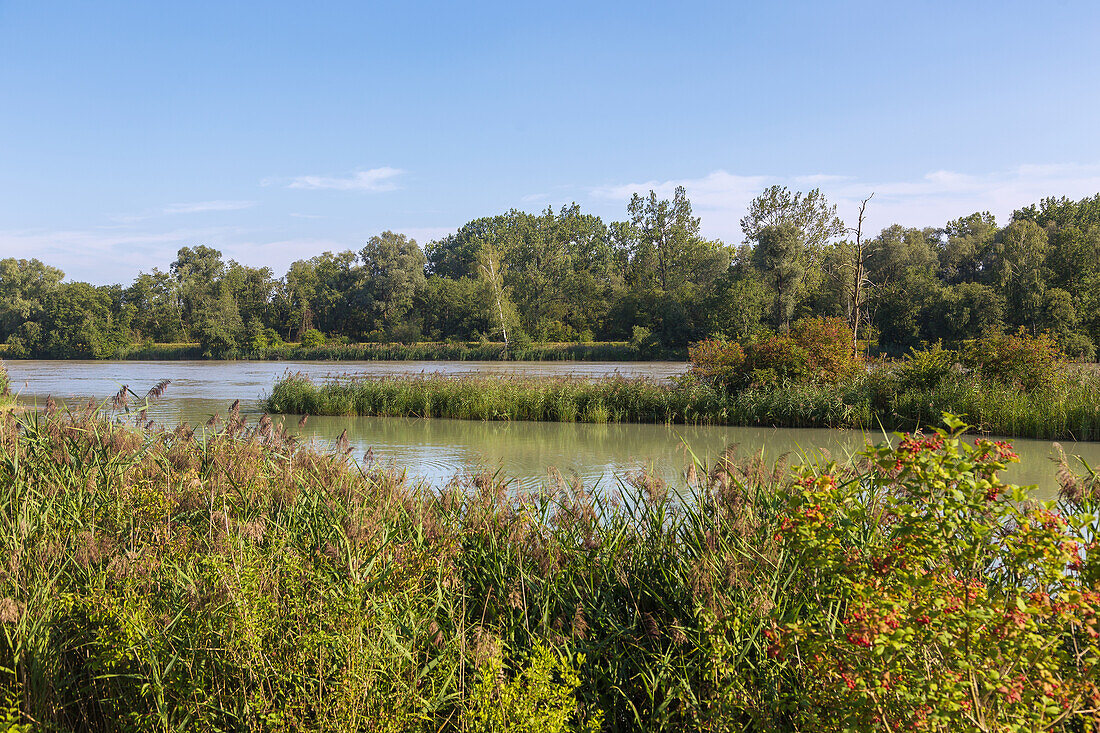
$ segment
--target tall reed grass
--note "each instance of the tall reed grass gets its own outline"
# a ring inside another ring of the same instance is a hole
[[[430,417],[482,420],[529,420],[574,422],[627,422],[747,425],[905,430],[937,424],[945,412],[964,416],[978,432],[1015,437],[1081,440],[1100,440],[1100,378],[1090,374],[1068,377],[1047,388],[1029,391],[961,374],[928,390],[900,386],[887,368],[878,368],[839,385],[788,383],[730,392],[690,378],[669,382],[621,378],[597,379],[421,375],[367,379],[333,379],[318,385],[300,374],[288,375],[275,382],[265,408],[272,413]]]
[[[342,440],[324,454],[302,446],[270,417],[248,425],[235,409],[203,428],[135,429],[146,417],[122,395],[109,409],[62,414],[50,403],[42,413],[0,417],[0,722],[35,730],[167,730],[364,731],[393,730],[840,730],[840,718],[804,694],[811,669],[775,654],[773,629],[792,620],[839,625],[845,606],[820,595],[824,587],[801,572],[803,559],[785,550],[781,535],[806,475],[729,453],[711,466],[693,463],[677,491],[645,473],[629,477],[616,489],[597,494],[561,481],[529,494],[515,491],[499,476],[471,473],[438,490],[414,484],[393,467],[350,463]],[[878,486],[877,459],[866,457],[842,466],[822,466],[820,475],[847,486]],[[889,527],[870,520],[858,529],[869,549]],[[952,662],[929,660],[929,679],[956,674]],[[1088,723],[1081,704],[1061,721],[1066,730]],[[1043,630],[1057,649],[1062,630]]]
[[[681,387],[649,380],[617,377],[597,380],[495,376],[451,377],[429,374],[368,379],[336,379],[319,386],[302,375],[288,375],[276,383],[266,401],[266,410],[275,413],[440,417],[481,420],[532,420],[570,422],[667,422],[676,423],[709,422],[719,406],[719,394],[705,386]]]

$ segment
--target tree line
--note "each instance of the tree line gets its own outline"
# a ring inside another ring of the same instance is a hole
[[[634,194],[623,220],[607,222],[572,205],[535,214],[515,210],[470,221],[454,233],[421,247],[405,235],[387,231],[371,238],[360,251],[329,252],[294,262],[284,275],[224,259],[219,251],[204,245],[183,247],[167,269],[140,273],[131,283],[102,286],[65,281],[63,271],[34,259],[0,259],[0,335],[9,357],[104,358],[146,342],[198,342],[208,355],[248,354],[287,341],[404,342],[458,340],[556,341],[635,340],[657,353],[712,336],[745,342],[767,332],[784,331],[802,316],[844,317],[870,349],[894,355],[925,341],[959,342],[1017,329],[1050,334],[1069,355],[1092,359],[1100,336],[1100,194],[1085,199],[1049,198],[1017,211],[1003,227],[987,212],[974,213],[937,227],[914,228],[892,225],[872,237],[862,228],[864,201],[855,227],[847,227],[819,189],[804,193],[773,185],[755,199],[741,222],[744,238],[737,245],[704,237],[683,187],[669,199]]]

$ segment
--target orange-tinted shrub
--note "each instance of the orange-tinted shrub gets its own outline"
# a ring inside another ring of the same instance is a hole
[[[773,334],[760,337],[748,344],[744,349],[735,343],[715,339],[699,342],[689,347],[689,358],[692,363],[692,374],[700,379],[731,389],[738,389],[748,386],[775,386],[787,382],[837,384],[851,378],[862,369],[862,359],[852,351],[852,332],[845,322],[838,318],[810,318],[796,321],[789,334]]]
[[[810,381],[829,383],[838,383],[850,378],[863,370],[862,358],[853,350],[853,332],[845,321],[835,317],[801,319],[795,323],[791,332],[792,337],[807,352]]]
[[[733,384],[739,377],[745,360],[745,354],[740,344],[722,339],[708,339],[689,345],[688,352],[692,375],[701,380],[723,385]]]

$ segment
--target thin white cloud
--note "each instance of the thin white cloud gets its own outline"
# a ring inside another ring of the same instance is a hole
[[[740,222],[753,198],[769,185],[780,184],[795,189],[820,188],[831,201],[837,204],[841,219],[854,219],[859,201],[874,192],[875,196],[867,210],[867,225],[873,232],[894,223],[910,226],[942,226],[948,221],[978,211],[992,211],[1000,222],[1006,222],[1014,210],[1050,196],[1086,197],[1100,192],[1100,164],[1026,165],[980,175],[939,169],[912,180],[864,180],[844,175],[818,174],[782,177],[735,175],[719,169],[702,177],[599,186],[590,190],[590,196],[597,200],[626,202],[635,191],[644,194],[652,189],[661,197],[670,197],[677,186],[684,186],[706,235],[737,243],[742,237]]]
[[[457,231],[458,227],[406,227],[404,228],[395,228],[394,231],[405,234],[409,238],[413,239],[422,246],[429,242],[438,240]]]
[[[180,228],[159,232],[144,232],[106,228],[58,230],[25,229],[0,231],[0,257],[37,258],[50,265],[60,267],[72,279],[103,283],[127,282],[141,270],[148,271],[155,267],[166,269],[180,246],[215,243],[241,234],[242,230],[235,227],[211,227],[207,228]]]
[[[851,179],[851,177],[838,175],[824,174],[816,174],[797,176],[792,179],[797,184],[815,187],[819,187],[823,185],[835,183]]]
[[[245,265],[271,267],[275,277],[281,277],[294,261],[308,259],[326,252],[357,251],[362,245],[346,240],[321,237],[303,237],[278,240],[262,240],[223,242],[221,246],[216,247],[222,251],[224,260],[233,259]]]
[[[112,215],[108,217],[111,221],[122,224],[130,224],[148,220],[159,216],[216,212],[235,211],[251,208],[257,205],[257,201],[231,200],[212,200],[208,201],[177,203],[172,204],[153,210],[148,210],[141,213]]]
[[[224,211],[236,211],[250,208],[256,205],[256,201],[226,200],[214,200],[199,202],[170,204],[161,211],[165,214],[183,214]]]
[[[763,188],[771,183],[772,179],[766,176],[747,176],[731,174],[723,170],[717,170],[701,178],[689,179],[677,179],[662,181],[653,180],[641,183],[633,183],[602,186],[592,189],[591,195],[599,199],[619,201],[629,200],[634,193],[645,194],[652,190],[662,197],[671,197],[677,187],[682,186],[686,189],[690,199],[695,207],[701,210],[726,208],[731,202],[742,201],[746,204]]]
[[[378,192],[394,190],[399,186],[393,179],[404,172],[400,169],[386,166],[353,173],[346,177],[332,176],[307,175],[284,179],[269,178],[261,182],[264,186],[281,185],[292,189],[313,190],[333,190]]]

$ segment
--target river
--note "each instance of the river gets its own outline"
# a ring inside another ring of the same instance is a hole
[[[578,478],[588,487],[608,487],[627,472],[647,467],[675,485],[694,458],[709,462],[733,444],[741,455],[760,455],[770,462],[783,456],[795,464],[813,456],[827,455],[839,459],[860,449],[870,439],[881,440],[883,436],[848,430],[621,424],[606,425],[515,422],[481,422],[429,419],[310,416],[302,434],[319,446],[328,447],[345,430],[358,458],[369,450],[375,461],[406,469],[411,476],[439,485],[461,473],[482,468],[499,472],[525,487],[545,482],[550,472]],[[140,395],[163,378],[172,382],[149,415],[159,423],[171,425],[185,420],[200,425],[216,412],[225,413],[233,400],[240,399],[243,413],[258,418],[260,401],[277,378],[285,373],[302,372],[317,380],[336,375],[391,375],[428,372],[451,374],[489,373],[596,378],[613,375],[666,379],[682,373],[687,365],[677,362],[410,362],[79,361],[7,360],[12,388],[26,405],[43,404],[48,395],[60,400],[108,399],[124,383]],[[1057,488],[1050,441],[1015,439],[1013,444],[1023,460],[1005,476],[1008,481],[1039,486],[1041,496],[1052,497]],[[1062,441],[1067,454],[1081,456],[1092,466],[1100,465],[1100,443]],[[297,416],[285,418],[293,432],[297,430]]]

